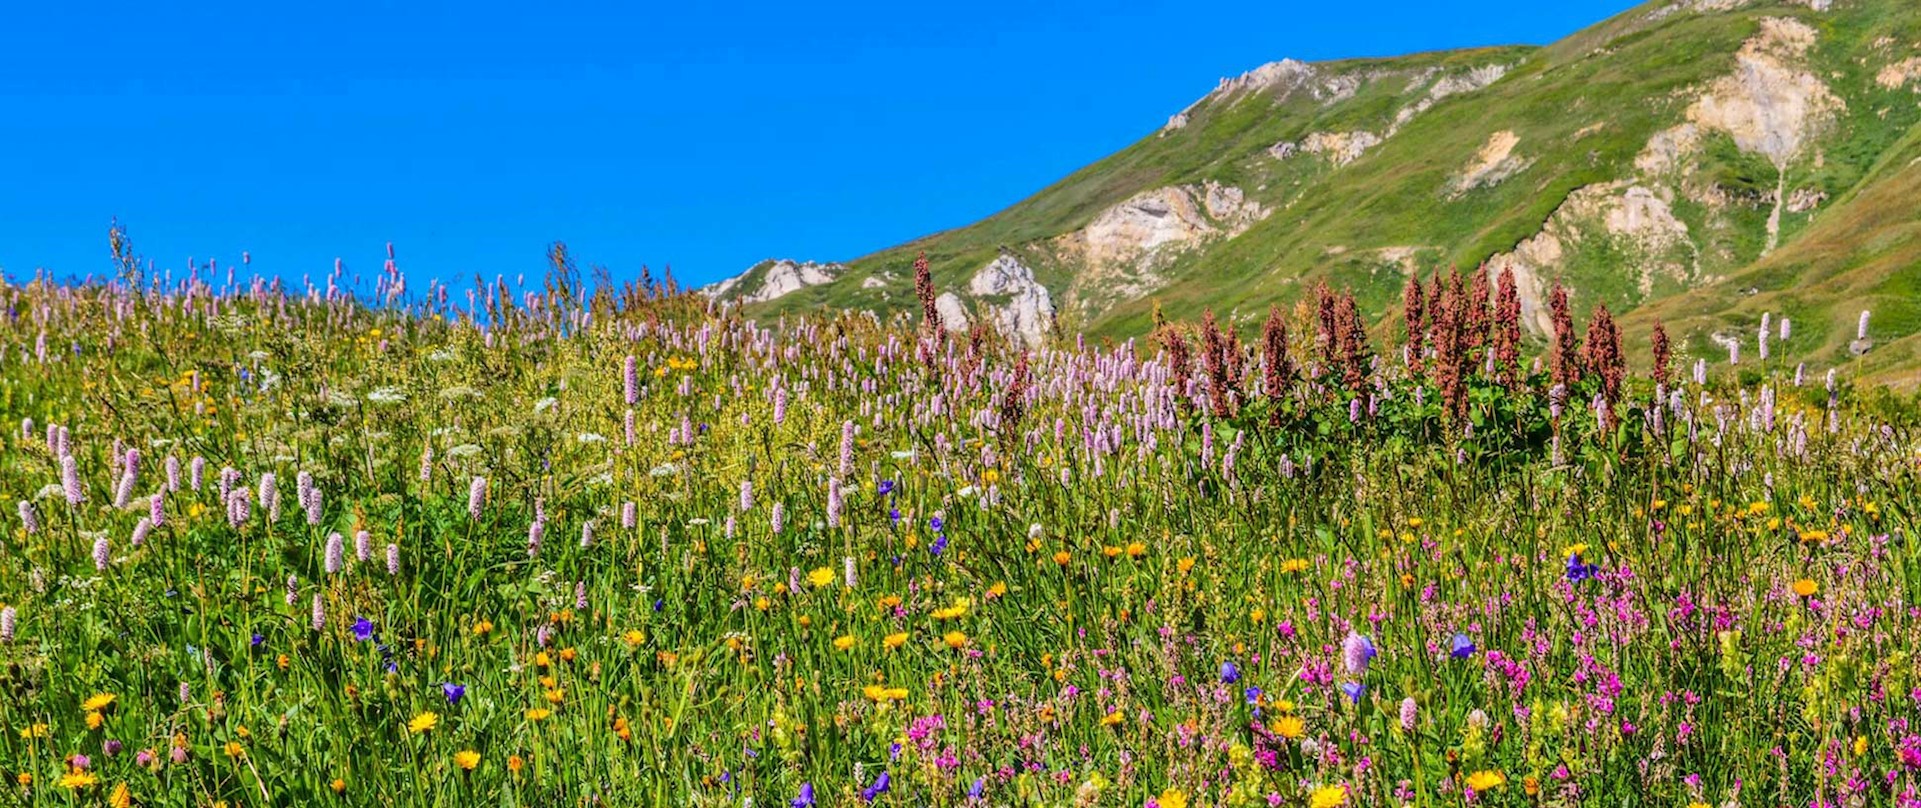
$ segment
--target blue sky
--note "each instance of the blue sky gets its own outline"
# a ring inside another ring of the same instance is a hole
[[[218,1],[195,3],[16,3],[0,33],[0,267],[17,279],[42,266],[62,277],[110,272],[104,233],[117,215],[140,251],[164,269],[251,253],[255,270],[294,279],[325,276],[337,256],[363,275],[376,272],[390,240],[410,278],[539,274],[548,242],[565,240],[579,259],[632,278],[644,263],[698,284],[736,272],[764,257],[842,260],[984,217],[1149,133],[1221,78],[1282,57],[1317,59],[1554,40],[1631,5],[1625,0],[1351,0],[1347,2],[1071,2],[671,4],[444,2],[290,4]]]

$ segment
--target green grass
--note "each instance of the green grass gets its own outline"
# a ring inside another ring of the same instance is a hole
[[[1803,804],[1846,787],[1870,803],[1920,786],[1902,754],[1921,748],[1909,720],[1921,582],[1914,401],[1843,374],[1832,433],[1823,389],[1791,385],[1793,361],[1835,340],[1810,297],[1779,301],[1804,324],[1774,363],[1719,369],[1653,426],[1652,384],[1638,364],[1605,423],[1587,406],[1599,382],[1578,381],[1558,416],[1539,374],[1511,388],[1468,372],[1461,417],[1443,415],[1437,379],[1407,372],[1383,342],[1379,372],[1352,392],[1323,377],[1212,409],[1149,348],[917,354],[912,327],[823,312],[763,327],[685,296],[586,294],[557,281],[536,312],[507,307],[482,323],[450,310],[212,292],[143,294],[120,287],[0,287],[19,318],[0,330],[0,492],[10,504],[0,551],[0,794],[14,805],[786,806],[811,787],[819,806],[858,805],[886,772],[875,806],[1405,804],[1486,806],[1663,804],[1741,799]],[[1345,282],[1399,273],[1355,258],[1332,269]],[[1749,408],[1766,386],[1782,400],[1771,429]],[[1313,327],[1294,310],[1295,362],[1308,362]],[[1363,665],[1342,657],[1364,635],[1378,653]],[[321,497],[309,512],[295,492],[307,474]],[[1915,357],[1914,337],[1870,355]]]
[[[1897,155],[1911,155],[1921,109],[1911,88],[1889,91],[1873,81],[1882,64],[1907,56],[1921,36],[1921,10],[1899,0],[1856,0],[1822,13],[1788,2],[1758,2],[1728,13],[1678,12],[1656,22],[1647,18],[1661,3],[1644,4],[1546,47],[1500,47],[1318,64],[1327,73],[1369,77],[1353,97],[1324,105],[1299,92],[1283,100],[1247,95],[1200,104],[1184,129],[1154,133],[976,224],[933,235],[853,261],[847,279],[772,303],[755,313],[771,316],[825,306],[912,311],[912,297],[859,289],[861,279],[882,270],[905,276],[916,252],[927,250],[939,287],[957,290],[1004,245],[1016,250],[1054,294],[1057,308],[1071,310],[1075,280],[1085,268],[1063,261],[1050,244],[1128,196],[1163,186],[1212,180],[1237,185],[1277,212],[1237,238],[1213,241],[1172,263],[1171,284],[1141,299],[1120,301],[1074,323],[1098,335],[1128,337],[1145,333],[1156,305],[1176,319],[1198,319],[1205,310],[1254,312],[1297,299],[1318,280],[1352,285],[1370,317],[1393,318],[1402,277],[1354,263],[1380,247],[1421,247],[1427,268],[1472,267],[1538,233],[1569,193],[1586,185],[1623,181],[1664,187],[1699,251],[1703,276],[1693,286],[1660,280],[1646,296],[1633,288],[1642,265],[1657,259],[1605,238],[1585,238],[1549,276],[1573,287],[1579,316],[1601,300],[1619,312],[1651,307],[1625,323],[1638,336],[1653,318],[1683,312],[1703,323],[1755,318],[1771,301],[1716,292],[1718,282],[1775,292],[1825,285],[1831,293],[1797,295],[1802,317],[1842,322],[1858,312],[1857,292],[1885,310],[1889,340],[1920,332],[1900,278],[1917,271],[1903,223],[1916,221],[1915,207],[1897,201],[1906,185]],[[1694,92],[1736,69],[1735,53],[1769,16],[1793,16],[1820,32],[1808,66],[1846,105],[1787,171],[1788,188],[1825,192],[1828,200],[1809,212],[1782,216],[1780,250],[1764,258],[1765,232],[1778,172],[1765,156],[1741,153],[1725,135],[1708,134],[1684,174],[1640,177],[1633,161],[1655,133],[1682,122]],[[1265,148],[1315,132],[1382,131],[1427,89],[1409,79],[1426,70],[1458,72],[1489,64],[1509,65],[1510,73],[1489,88],[1443,100],[1349,166],[1336,167],[1311,154],[1275,162]],[[1449,199],[1445,185],[1499,131],[1514,131],[1528,168],[1498,185]],[[1832,344],[1819,361],[1839,364],[1849,359]],[[1872,232],[1833,220],[1874,217]],[[1843,231],[1860,241],[1839,244]]]

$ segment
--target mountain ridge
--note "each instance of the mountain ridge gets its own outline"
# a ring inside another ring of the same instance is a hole
[[[851,260],[834,280],[747,305],[753,315],[827,306],[891,313],[913,310],[910,265],[925,250],[937,285],[972,319],[1000,319],[992,303],[969,293],[970,280],[990,263],[1011,255],[1050,299],[1058,329],[1119,337],[1146,333],[1157,309],[1182,320],[1213,310],[1241,327],[1270,304],[1298,302],[1309,285],[1323,282],[1354,289],[1364,316],[1389,320],[1406,277],[1483,264],[1516,272],[1530,329],[1544,327],[1539,301],[1546,287],[1561,282],[1582,311],[1605,302],[1633,333],[1666,317],[1682,351],[1711,357],[1717,339],[1753,330],[1757,305],[1776,304],[1815,325],[1790,348],[1823,365],[1854,363],[1884,381],[1914,385],[1916,360],[1853,355],[1839,335],[1859,311],[1827,287],[1866,290],[1883,347],[1921,331],[1921,303],[1903,296],[1910,275],[1907,225],[1920,216],[1877,187],[1906,188],[1906,167],[1893,158],[1921,123],[1921,8],[1894,0],[1692,0],[1643,4],[1548,45],[1478,47],[1387,57],[1271,62],[1222,81],[1154,132],[985,219]],[[1886,254],[1825,244],[1846,234],[1894,240],[1902,249]],[[1753,274],[1781,289],[1736,283]]]

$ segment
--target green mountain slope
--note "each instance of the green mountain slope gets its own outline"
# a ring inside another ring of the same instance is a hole
[[[1792,349],[1825,362],[1848,362],[1859,310],[1876,308],[1863,368],[1895,380],[1921,360],[1901,339],[1921,331],[1916,157],[1921,157],[1921,4],[1906,0],[1680,0],[1642,5],[1547,47],[1503,47],[1311,64],[1283,60],[1226,81],[1156,132],[986,220],[854,260],[831,279],[751,304],[764,314],[825,305],[888,312],[914,310],[911,262],[925,250],[946,311],[1020,328],[1039,342],[1038,321],[1101,335],[1143,334],[1155,305],[1174,318],[1196,318],[1209,309],[1242,323],[1318,281],[1352,287],[1371,316],[1389,315],[1408,274],[1483,264],[1516,271],[1530,327],[1545,327],[1538,303],[1554,281],[1570,286],[1578,310],[1606,301],[1634,330],[1661,316],[1677,326],[1682,351],[1717,356],[1713,339],[1752,336],[1762,312],[1795,319]],[[752,295],[752,283],[738,283],[720,296]]]

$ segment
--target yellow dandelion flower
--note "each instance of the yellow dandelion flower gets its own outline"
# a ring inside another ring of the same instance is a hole
[[[968,641],[968,637],[965,633],[958,631],[952,631],[947,633],[943,636],[943,640],[948,647],[955,649],[959,649],[965,647]]]
[[[456,765],[463,770],[468,771],[473,771],[481,761],[481,757],[479,753],[473,750],[463,750],[455,754],[453,759]]]
[[[840,651],[846,651],[852,649],[856,643],[856,639],[850,635],[844,635],[834,639],[833,644],[836,649]]]
[[[527,719],[536,722],[544,720],[552,715],[552,710],[544,708],[530,708],[524,714]]]
[[[1348,795],[1347,788],[1343,785],[1331,785],[1317,788],[1310,794],[1309,801],[1310,808],[1337,808],[1346,804]]]
[[[408,731],[413,734],[419,734],[427,732],[435,728],[438,722],[438,714],[431,711],[423,711],[410,720],[408,724]]]
[[[59,782],[60,787],[71,789],[79,789],[94,785],[97,781],[97,777],[89,771],[80,769],[73,769],[64,774]]]
[[[1286,739],[1293,739],[1301,737],[1304,733],[1305,725],[1301,718],[1294,716],[1283,716],[1272,723],[1272,732]]]
[[[905,632],[900,632],[887,635],[883,641],[884,647],[890,650],[901,648],[909,638],[909,634]]]
[[[106,693],[99,693],[87,699],[81,706],[83,712],[95,712],[103,710],[115,702],[117,698],[116,694]]]
[[[1819,590],[1819,585],[1811,579],[1803,578],[1796,581],[1792,584],[1793,591],[1799,596],[1804,598],[1814,596]]]
[[[1465,781],[1468,787],[1478,792],[1487,791],[1504,785],[1507,781],[1505,775],[1499,771],[1487,770],[1480,770],[1469,775]]]
[[[807,578],[809,583],[816,588],[822,588],[831,585],[835,578],[834,572],[830,568],[822,566],[815,569],[809,572]]]

